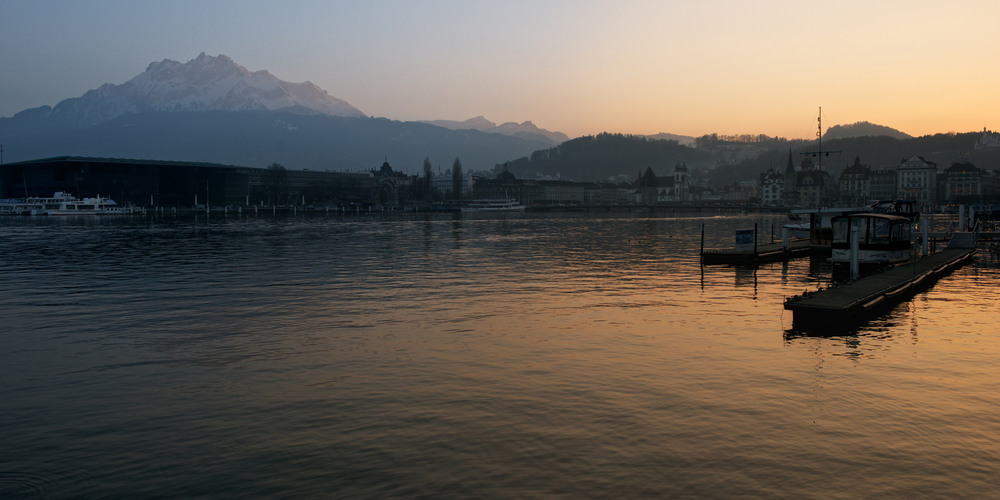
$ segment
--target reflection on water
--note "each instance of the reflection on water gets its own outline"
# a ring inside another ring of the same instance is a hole
[[[784,298],[828,284],[829,270],[823,259],[801,259],[749,269],[698,266],[700,227],[706,226],[706,246],[729,245],[736,229],[780,223],[780,218],[531,213],[492,217],[428,215],[157,219],[0,219],[0,323],[4,453],[0,460],[0,496],[308,496],[695,497],[922,496],[971,497],[997,490],[1000,346],[992,327],[1000,317],[996,299],[997,267],[983,257],[880,318],[846,335],[818,338],[787,333],[792,316],[782,308]]]

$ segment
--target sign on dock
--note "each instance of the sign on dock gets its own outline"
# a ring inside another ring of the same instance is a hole
[[[753,252],[755,249],[755,230],[736,230],[735,251],[740,252]]]

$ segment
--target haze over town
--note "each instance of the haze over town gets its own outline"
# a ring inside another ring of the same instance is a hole
[[[888,125],[912,135],[993,129],[1000,102],[996,98],[1000,36],[991,24],[1000,14],[1000,3],[983,0],[882,2],[846,1],[833,6],[788,1],[624,2],[575,1],[511,2],[292,2],[242,1],[143,3],[104,0],[89,2],[6,2],[0,43],[17,49],[0,54],[0,116],[8,117],[24,109],[56,103],[107,83],[123,83],[153,62],[168,58],[184,61],[201,52],[229,55],[252,71],[264,69],[289,82],[310,81],[368,114],[398,120],[464,120],[481,114],[498,123],[531,120],[540,127],[574,137],[607,131],[640,134],[672,133],[685,135],[753,133],[792,138],[815,137],[817,107],[823,106],[825,125],[866,121]]]

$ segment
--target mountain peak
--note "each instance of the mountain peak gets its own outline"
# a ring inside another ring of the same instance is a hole
[[[365,117],[364,113],[342,100],[334,98],[311,82],[292,83],[281,80],[266,71],[251,72],[225,55],[211,56],[202,51],[197,57],[185,63],[167,59],[149,64],[144,72],[121,84],[106,84],[89,91],[79,98],[66,99],[46,113],[56,118],[69,128],[97,124],[125,115],[145,112],[274,110],[293,108],[334,116]]]

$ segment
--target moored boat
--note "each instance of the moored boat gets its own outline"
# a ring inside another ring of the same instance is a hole
[[[508,199],[489,199],[473,200],[461,207],[461,212],[518,212],[525,211],[526,207],[515,199],[510,198]]]
[[[810,222],[803,219],[799,213],[790,213],[788,216],[788,222],[783,225],[783,228],[787,230],[790,236],[797,239],[808,239],[810,236]]]
[[[55,192],[52,197],[31,197],[0,200],[0,215],[122,215],[136,213],[133,209],[120,206],[110,198],[98,196],[79,199],[69,193],[61,192]]]
[[[883,213],[855,213],[836,217],[832,221],[831,263],[833,264],[833,281],[845,281],[851,278],[852,260],[858,264],[858,276],[870,275],[895,265],[909,261],[912,257],[911,218]],[[857,235],[856,245],[852,245],[852,231]]]

